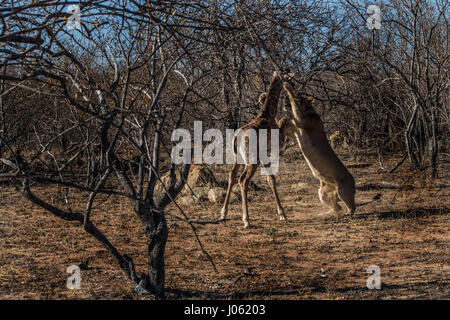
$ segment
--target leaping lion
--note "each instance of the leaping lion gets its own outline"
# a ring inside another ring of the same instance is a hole
[[[315,111],[312,105],[313,98],[306,98],[300,94],[294,95],[294,91],[289,82],[283,82],[283,87],[287,93],[291,107],[290,111],[295,125],[298,129],[295,135],[304,156],[314,176],[320,180],[319,197],[321,202],[331,208],[330,212],[334,212],[340,219],[342,208],[336,203],[340,200],[346,205],[348,214],[352,217],[356,209],[355,200],[355,182],[352,175],[336,155],[330,145],[325,133],[323,123],[319,115]]]

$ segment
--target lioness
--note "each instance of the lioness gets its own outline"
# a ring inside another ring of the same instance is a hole
[[[304,97],[300,93],[295,97],[293,88],[288,82],[284,82],[283,86],[288,95],[291,107],[290,111],[298,131],[295,135],[305,158],[314,176],[320,180],[319,197],[321,202],[331,208],[330,212],[334,212],[339,219],[342,208],[337,203],[339,199],[344,202],[347,208],[347,212],[352,217],[356,209],[354,197],[355,197],[355,182],[353,177],[334,152],[329,143],[325,133],[323,123],[320,117],[315,111],[312,105],[313,99]]]

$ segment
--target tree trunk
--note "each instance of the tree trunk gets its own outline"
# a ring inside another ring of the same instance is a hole
[[[418,107],[417,103],[415,103],[413,112],[411,117],[408,123],[405,133],[405,141],[411,167],[411,169],[415,169],[417,165],[417,160],[415,156],[414,152],[412,148],[412,137],[411,137],[415,124],[416,117],[417,115]]]
[[[166,219],[163,212],[153,211],[150,219],[152,220],[146,227],[146,232],[148,244],[148,290],[158,298],[163,299],[165,298],[165,269],[164,256],[165,248],[168,237],[168,231]]]
[[[430,157],[431,174],[431,178],[434,179],[438,178],[437,165],[438,143],[437,138],[437,116],[436,114],[437,112],[434,108],[432,111],[432,124],[431,122],[432,129]]]

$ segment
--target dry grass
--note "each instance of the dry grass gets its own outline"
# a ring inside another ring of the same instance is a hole
[[[377,183],[382,180],[409,186],[413,188],[357,191],[357,203],[369,203],[358,208],[354,220],[346,218],[338,222],[322,218],[317,215],[328,210],[318,203],[317,190],[318,185],[296,150],[289,150],[282,160],[278,182],[282,202],[287,210],[288,222],[278,221],[272,195],[263,177],[256,175],[254,180],[263,190],[250,193],[250,217],[253,228],[244,231],[240,215],[240,203],[236,201],[230,205],[230,220],[223,224],[198,226],[200,238],[216,263],[219,273],[215,272],[195,241],[188,226],[168,216],[170,232],[166,253],[167,291],[171,299],[387,299],[450,299],[449,274],[449,198],[448,162],[440,170],[442,177],[432,185],[424,176],[410,173],[405,163],[395,174],[377,173],[378,163],[373,159],[366,161],[352,161],[341,156],[355,176],[358,185]],[[62,221],[27,202],[13,187],[0,186],[0,299],[136,299],[129,289],[130,283],[105,250],[75,223]],[[103,198],[92,219],[98,226],[122,252],[132,256],[140,272],[145,270],[146,252],[143,232],[126,199]],[[82,270],[81,290],[67,290],[66,285],[66,269],[69,265],[81,263],[90,257],[89,270]],[[208,220],[219,216],[220,204],[205,203],[207,210],[198,205],[185,208],[191,218]],[[382,290],[370,290],[366,288],[366,267],[377,264],[381,268]],[[227,166],[218,166],[213,169],[221,180],[225,180]],[[40,194],[49,198],[54,190],[41,186],[36,188]],[[82,208],[84,195],[79,194],[77,204]],[[379,200],[371,201],[376,194],[382,194]],[[391,159],[386,166],[392,166],[396,159]],[[306,184],[293,188],[299,181]],[[251,275],[244,272],[247,268],[251,268]],[[172,205],[168,210],[177,213]]]

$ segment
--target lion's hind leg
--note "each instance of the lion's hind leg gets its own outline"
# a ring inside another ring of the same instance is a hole
[[[349,176],[349,178],[342,181],[343,182],[338,182],[337,192],[340,200],[343,201],[347,208],[347,213],[352,217],[356,209],[355,198],[355,191],[356,189],[354,180],[352,176]]]
[[[339,199],[336,186],[327,183],[323,181],[321,181],[321,185],[319,189],[319,198],[322,203],[331,208],[330,212],[332,212],[337,215],[338,218],[342,209],[341,208],[337,203]]]

